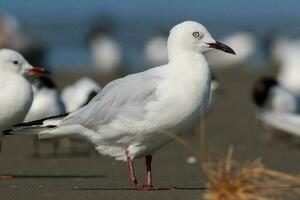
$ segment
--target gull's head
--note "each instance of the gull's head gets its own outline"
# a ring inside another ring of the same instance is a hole
[[[43,68],[39,67],[34,67],[28,63],[22,55],[15,51],[10,49],[1,49],[0,52],[0,71],[4,72],[8,72],[23,75],[23,76],[30,75],[38,75],[43,74],[48,72]]]
[[[274,78],[270,77],[263,77],[263,78],[259,80],[255,83],[253,88],[252,91],[252,98],[255,104],[260,107],[264,107],[268,100],[269,96],[270,96],[273,89],[274,88],[278,86],[278,83]]]
[[[192,21],[185,21],[175,26],[171,29],[170,34],[168,40],[168,47],[170,52],[172,48],[180,49],[182,51],[193,51],[201,53],[204,53],[212,49],[217,49],[226,52],[226,53],[235,54],[235,52],[231,48],[226,45],[216,41],[207,30],[204,26],[199,23]]]

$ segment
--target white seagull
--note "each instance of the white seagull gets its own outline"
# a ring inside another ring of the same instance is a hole
[[[298,123],[297,120],[300,122],[300,116],[298,116],[300,108],[300,104],[299,97],[280,84],[274,79],[270,77],[264,77],[255,83],[252,93],[252,97],[254,102],[259,108],[257,114],[258,119],[262,121],[266,128],[276,132],[273,133],[278,134],[278,130],[282,133],[298,134],[300,137],[300,132],[296,130],[295,122]]]
[[[300,52],[300,44],[293,43],[289,47],[288,51],[284,54],[282,56],[282,60],[278,74],[278,81],[284,86],[294,93],[300,96],[300,80],[298,75],[300,74],[300,56],[299,58]]]
[[[33,96],[31,84],[27,79],[29,76],[41,74],[46,72],[44,68],[34,67],[27,62],[22,55],[15,51],[8,49],[1,49],[0,52],[0,92],[1,90],[0,107],[1,112],[0,117],[0,130],[5,130],[12,127],[14,124],[23,122],[26,115],[29,110],[33,100]]]
[[[167,40],[167,37],[161,34],[160,34],[151,38],[146,44],[144,48],[144,55],[145,63],[150,66],[154,66],[167,64],[168,62]]]
[[[270,77],[263,77],[255,83],[252,92],[252,98],[255,104],[260,108],[264,110],[268,109],[268,110],[276,112],[287,113],[295,113],[299,112],[300,106],[300,101],[299,97],[280,84],[274,78]]]
[[[61,97],[65,105],[67,113],[75,110],[85,105],[95,96],[101,91],[101,88],[95,81],[88,77],[84,77],[75,82],[75,83],[64,88],[62,92]]]
[[[34,80],[32,86],[33,84],[33,91],[34,97],[33,102],[28,113],[25,118],[24,122],[27,122],[56,115],[65,114],[65,108],[64,104],[61,99],[59,93],[55,84],[51,78],[47,76],[41,76]],[[34,155],[39,156],[40,142],[42,141],[38,139],[36,135],[33,140],[34,142]],[[59,147],[59,140],[55,139],[56,140],[51,140],[47,141],[53,145],[53,154],[56,155]]]
[[[300,116],[299,114],[291,113],[281,113],[267,110],[267,111],[262,112],[262,113],[260,116],[261,120],[264,121],[265,124],[278,130],[291,134],[295,136],[300,137]]]
[[[122,52],[121,47],[117,41],[112,37],[108,35],[104,34],[99,34],[98,36],[93,39],[90,43],[91,55],[96,68],[101,72],[107,74],[109,74],[118,70],[118,69],[122,63]]]
[[[64,114],[65,112],[65,107],[59,95],[59,93],[55,84],[50,78],[46,76],[42,76],[33,81],[33,87],[34,99],[30,109],[24,121],[25,122],[27,122],[53,116],[56,115]]]
[[[223,42],[238,51],[238,54],[235,56],[226,54],[222,54],[218,52],[213,52],[209,53],[206,55],[209,65],[211,65],[213,69],[214,68],[222,68],[231,67],[247,63],[247,61],[250,57],[255,52],[258,47],[257,40],[254,34],[250,32],[246,31],[240,31],[226,37],[221,40],[221,42]]]
[[[168,40],[168,49],[169,63],[140,73],[133,74],[111,82],[93,99],[85,106],[73,112],[60,120],[56,118],[40,120],[33,122],[16,125],[13,129],[5,131],[5,135],[14,134],[39,134],[40,138],[50,138],[62,136],[79,136],[91,142],[99,153],[113,157],[118,160],[127,161],[131,183],[135,189],[153,189],[151,171],[151,155],[157,150],[174,139],[171,135],[179,135],[197,124],[205,110],[209,101],[211,77],[209,68],[203,53],[213,48],[221,50],[228,53],[235,54],[231,48],[214,40],[204,26],[194,21],[184,21],[171,29]],[[133,159],[145,157],[147,166],[147,179],[145,185],[139,185],[134,172]]]

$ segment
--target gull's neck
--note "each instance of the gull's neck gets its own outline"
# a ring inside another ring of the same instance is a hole
[[[19,80],[20,81],[24,81],[24,80],[30,84],[26,78],[21,75],[10,71],[4,70],[0,70],[0,76],[3,82],[4,81],[10,81],[15,82]]]
[[[173,50],[169,54],[170,61],[169,59],[169,81],[173,84],[181,84],[182,82],[190,88],[196,88],[192,91],[206,91],[206,87],[210,87],[210,81],[211,79],[210,70],[203,54],[195,51],[181,50]]]
[[[193,69],[195,70],[199,69],[200,70],[209,70],[207,62],[203,54],[200,53],[194,50],[180,49],[175,49],[169,49],[168,53],[169,57],[169,63],[172,66],[180,69],[180,71],[185,71]]]
[[[169,63],[184,62],[197,62],[206,63],[206,61],[203,55],[195,49],[190,46],[186,46],[184,43],[180,43],[175,40],[174,38],[170,37],[169,36],[168,43],[168,57]]]

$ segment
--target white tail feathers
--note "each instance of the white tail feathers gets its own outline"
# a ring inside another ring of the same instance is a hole
[[[30,122],[26,123],[22,123],[14,126],[12,129],[4,131],[4,135],[16,135],[20,134],[25,135],[38,135],[40,139],[47,139],[59,137],[72,137],[84,139],[89,141],[93,143],[95,138],[95,133],[94,131],[79,124],[71,125],[65,125],[59,126],[60,123],[64,118],[67,114],[62,115],[43,119]]]

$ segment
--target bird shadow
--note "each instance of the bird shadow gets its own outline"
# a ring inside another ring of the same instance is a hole
[[[59,179],[64,178],[68,179],[68,178],[72,179],[77,178],[105,178],[108,176],[102,175],[42,175],[32,175],[28,174],[24,175],[14,174],[6,174],[6,176],[10,176],[14,178],[12,179],[41,179],[45,178],[50,179]]]
[[[68,153],[52,154],[33,154],[29,156],[30,158],[35,159],[41,159],[58,158],[79,158],[91,156],[93,154],[90,152],[77,152],[75,153]]]
[[[165,188],[167,187],[163,187],[161,188],[150,189],[144,190],[138,190],[141,191],[173,191],[180,190],[178,191],[187,190],[205,190],[209,188],[203,187],[173,187]],[[136,189],[132,188],[73,188],[70,190],[89,191],[136,191]]]

